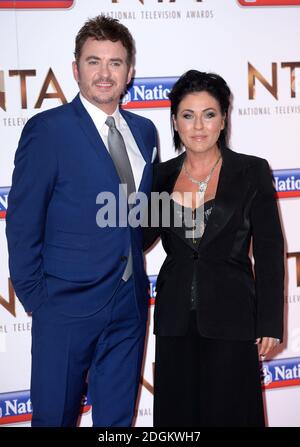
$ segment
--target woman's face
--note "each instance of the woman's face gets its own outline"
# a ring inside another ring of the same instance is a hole
[[[198,153],[204,153],[211,150],[217,149],[217,143],[221,130],[224,129],[225,121],[225,116],[222,115],[218,101],[206,91],[201,91],[188,94],[183,98],[179,104],[176,117],[173,117],[174,122],[174,126],[178,133],[181,141],[187,151]]]

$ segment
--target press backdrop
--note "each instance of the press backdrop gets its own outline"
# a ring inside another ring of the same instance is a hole
[[[32,115],[71,100],[77,94],[77,86],[72,76],[71,65],[73,57],[75,35],[86,19],[102,13],[118,18],[129,28],[136,40],[137,53],[135,82],[124,99],[124,106],[153,120],[159,132],[161,160],[166,160],[175,156],[170,132],[167,94],[177,77],[190,68],[219,73],[227,80],[234,96],[232,112],[230,145],[234,150],[267,158],[273,170],[285,234],[287,251],[286,320],[285,340],[278,350],[275,357],[262,365],[262,378],[265,388],[264,396],[270,426],[300,426],[300,242],[299,238],[300,192],[299,126],[300,110],[300,60],[299,43],[300,1],[218,0],[77,0],[73,1],[0,1],[0,260],[0,424],[30,425],[31,407],[29,392],[30,370],[31,319],[21,307],[9,282],[8,259],[5,232],[5,216],[13,166],[14,155],[23,125]],[[159,243],[147,257],[147,267],[150,281],[149,330],[136,423],[137,426],[152,426],[154,339],[152,332],[152,322],[156,277],[164,258],[164,253]],[[91,425],[89,398],[84,402],[81,426]]]

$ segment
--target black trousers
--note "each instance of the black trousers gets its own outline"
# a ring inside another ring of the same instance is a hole
[[[191,319],[188,333],[184,336],[156,336],[156,356],[154,386],[154,427],[264,427],[264,416],[257,347],[253,341],[234,341],[210,339],[200,336],[197,328],[195,311],[191,311]]]

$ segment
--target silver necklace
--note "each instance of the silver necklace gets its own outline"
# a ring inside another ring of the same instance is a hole
[[[221,159],[221,155],[220,155],[217,160],[214,164],[210,171],[208,175],[204,180],[200,181],[197,180],[192,177],[189,173],[185,165],[185,162],[183,165],[185,175],[189,178],[190,181],[198,185],[199,193],[203,196],[206,191],[207,187],[214,170]]]

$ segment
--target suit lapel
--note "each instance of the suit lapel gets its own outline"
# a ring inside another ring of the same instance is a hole
[[[246,181],[243,171],[243,165],[238,155],[229,149],[225,148],[222,151],[222,156],[223,160],[216,193],[214,207],[210,216],[198,248],[200,250],[218,235],[227,224],[235,211],[245,193],[247,188]]]
[[[130,115],[125,111],[121,109],[120,108],[120,112],[123,117],[128,125],[132,134],[133,135],[139,149],[146,163],[151,163],[151,156],[150,152],[146,147],[139,128],[136,123],[132,115]]]
[[[191,249],[200,250],[204,247],[219,234],[229,221],[245,193],[247,188],[245,176],[243,174],[243,165],[238,155],[229,149],[225,148],[222,151],[222,158],[223,160],[218,183],[213,210],[210,216],[201,240],[198,246],[194,248],[182,234],[182,239]],[[162,190],[166,191],[171,194],[183,164],[185,156],[185,152],[178,157],[169,166],[162,175],[162,179],[157,179],[158,184],[162,184]],[[177,232],[174,233],[179,236]]]
[[[184,151],[182,154],[175,158],[166,165],[164,172],[160,175],[160,170],[156,180],[159,191],[160,190],[166,191],[170,196],[174,189],[175,184],[180,173],[182,168],[183,163],[185,159],[186,154]],[[176,236],[181,238],[183,242],[187,244],[189,248],[193,248],[192,247],[188,239],[185,238],[183,233],[180,230],[179,232],[171,225],[170,229]],[[175,216],[171,216],[171,223],[174,219],[178,220]],[[171,205],[170,207],[171,213],[174,208]],[[162,184],[162,188],[158,187]]]
[[[146,188],[146,182],[149,177],[150,179],[149,173],[150,175],[151,169],[151,158],[152,152],[151,154],[148,147],[148,150],[143,139],[141,132],[134,119],[133,116],[127,113],[122,109],[119,110],[125,120],[134,138],[142,156],[145,160],[145,164],[143,172],[139,186],[137,191],[144,191],[150,188]]]
[[[185,157],[185,152],[182,153],[182,154],[172,160],[174,162],[171,162],[167,165],[166,166],[165,170],[162,175],[163,179],[157,178],[157,182],[158,184],[162,184],[163,188],[163,190],[169,193],[170,194],[172,193],[177,179],[181,171],[182,167]]]
[[[78,120],[79,125],[87,137],[102,164],[106,168],[101,171],[101,175],[105,175],[109,184],[111,183],[115,185],[119,183],[120,181],[119,177],[113,162],[95,125],[92,119],[86,110],[81,102],[78,94],[74,99],[72,103],[75,109]]]

